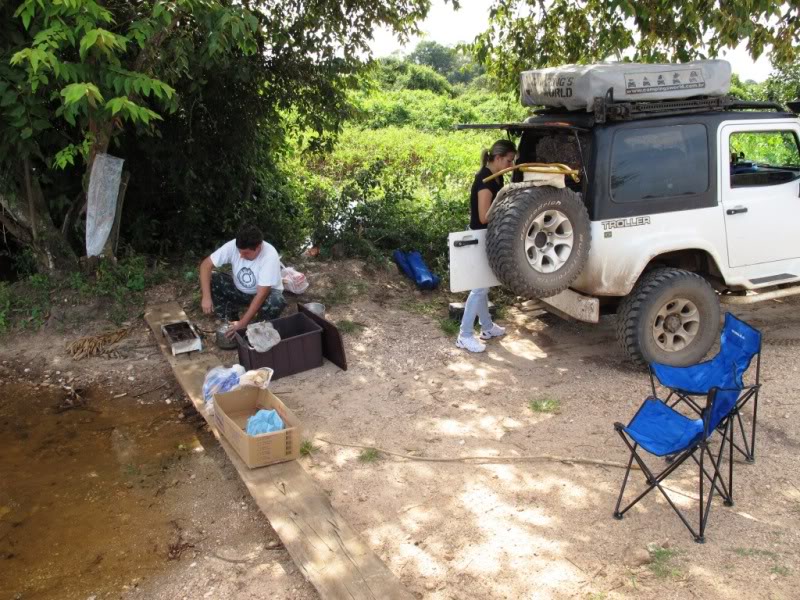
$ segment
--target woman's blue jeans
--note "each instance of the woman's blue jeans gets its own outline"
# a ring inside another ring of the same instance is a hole
[[[467,299],[463,316],[461,323],[460,332],[460,337],[472,337],[474,334],[474,325],[476,317],[479,318],[482,330],[486,331],[492,328],[493,324],[489,310],[488,299],[489,288],[479,288],[471,291]]]

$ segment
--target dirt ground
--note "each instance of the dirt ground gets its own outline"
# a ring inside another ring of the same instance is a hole
[[[735,507],[714,503],[705,544],[696,544],[662,497],[651,494],[621,522],[611,518],[624,471],[618,468],[549,460],[430,462],[380,455],[372,462],[360,459],[361,449],[337,444],[356,444],[422,457],[553,455],[625,463],[627,451],[612,427],[615,421],[628,421],[650,389],[647,374],[624,361],[615,339],[612,318],[595,327],[509,309],[501,321],[509,330],[503,339],[490,341],[488,352],[476,356],[457,349],[439,325],[447,296],[416,292],[391,269],[376,271],[354,261],[312,262],[302,266],[313,285],[306,297],[326,302],[330,321],[350,320],[364,326],[344,336],[350,369],[344,372],[328,362],[321,368],[274,382],[271,388],[302,418],[305,438],[313,441],[315,452],[299,460],[339,511],[413,594],[431,600],[486,598],[745,598],[795,598],[800,581],[800,483],[796,479],[800,432],[797,394],[800,339],[800,298],[776,301],[732,311],[763,331],[764,339],[756,464],[735,463]],[[119,571],[116,581],[93,579],[69,598],[315,598],[315,591],[302,577],[211,436],[196,427],[170,371],[142,320],[131,321],[132,331],[112,354],[74,362],[64,350],[67,341],[113,327],[93,317],[98,307],[68,307],[38,333],[7,336],[0,351],[6,378],[41,383],[48,373],[56,396],[63,377],[82,387],[97,387],[126,412],[164,404],[172,419],[194,432],[201,448],[171,462],[146,485],[167,488],[152,509],[163,515],[162,525],[177,520],[192,546],[172,561],[166,555],[177,531],[166,526],[151,550],[131,550],[129,573]],[[66,598],[49,592],[8,588],[2,574],[10,569],[32,572],[55,568],[42,557],[34,565],[3,553],[4,508],[14,502],[0,493],[0,598]],[[686,465],[668,485],[674,501],[695,519],[696,469]],[[161,558],[145,572],[135,571],[136,552],[154,552]],[[151,302],[175,299],[174,287],[165,284],[148,293]],[[214,327],[183,297],[191,316],[207,331]],[[72,531],[66,543],[85,548],[80,532]],[[225,363],[236,362],[235,352],[218,352]],[[634,471],[632,484],[640,487],[643,476]],[[131,398],[164,382],[164,388]],[[10,403],[0,395],[0,410]],[[6,409],[1,418],[14,420]]]

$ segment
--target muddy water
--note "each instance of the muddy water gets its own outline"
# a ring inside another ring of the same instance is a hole
[[[175,483],[176,466],[197,444],[193,428],[178,421],[174,410],[164,404],[143,405],[129,398],[112,399],[99,390],[86,391],[87,409],[73,409],[58,413],[56,408],[63,399],[63,392],[50,389],[38,390],[27,384],[0,384],[0,599],[85,599],[90,596],[108,597],[124,586],[166,567],[169,545],[175,538],[174,507],[165,505],[164,490]]]

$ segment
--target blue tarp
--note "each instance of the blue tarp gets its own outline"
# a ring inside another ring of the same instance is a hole
[[[393,254],[394,259],[401,271],[415,283],[420,289],[431,290],[437,288],[440,282],[440,278],[436,275],[432,274],[422,258],[420,253],[416,251],[404,252],[400,250],[395,250]]]

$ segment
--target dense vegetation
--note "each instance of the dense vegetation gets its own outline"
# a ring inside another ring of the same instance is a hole
[[[454,126],[460,123],[515,121],[526,115],[515,94],[499,92],[490,85],[477,66],[466,61],[460,52],[437,45],[443,54],[448,52],[461,60],[450,60],[438,71],[430,64],[413,62],[415,57],[422,62],[418,52],[405,59],[380,59],[364,76],[362,88],[349,96],[354,109],[331,152],[311,155],[293,153],[284,164],[298,198],[306,208],[309,239],[323,251],[373,257],[385,255],[394,248],[418,249],[432,259],[441,261],[445,254],[447,233],[465,228],[468,218],[468,190],[479,163],[479,152],[503,132],[497,131],[455,131]]]
[[[699,41],[717,31],[710,53],[748,39],[754,57],[769,43],[775,43],[776,74],[763,84],[734,80],[733,93],[743,98],[786,101],[800,93],[800,71],[793,60],[798,34],[796,9],[779,3],[745,3],[723,21],[715,11],[704,15],[689,1],[680,26],[665,26],[670,4],[613,3],[600,20],[592,16],[606,4],[554,0],[548,3],[498,2],[483,35],[472,47],[453,49],[427,40],[407,55],[368,61],[368,41],[374,26],[387,25],[402,37],[414,32],[430,6],[428,0],[313,0],[228,2],[224,0],[66,0],[62,2],[11,0],[0,4],[0,270],[12,268],[18,276],[71,271],[84,251],[86,189],[94,158],[101,151],[123,157],[130,180],[124,204],[119,255],[125,258],[116,272],[124,281],[113,289],[138,289],[144,262],[175,255],[192,261],[228,237],[242,220],[258,222],[278,249],[289,256],[313,244],[324,254],[385,258],[393,248],[419,249],[442,271],[447,233],[466,226],[468,188],[480,154],[501,132],[454,131],[455,123],[516,121],[528,113],[518,104],[517,70],[575,59],[584,62],[617,55],[632,45],[641,58],[693,58],[701,52]],[[7,287],[0,286],[0,330],[14,300]],[[771,30],[761,25],[778,11],[792,17]],[[619,29],[626,16],[634,21],[639,38]],[[565,23],[574,23],[567,40],[559,37]]]

